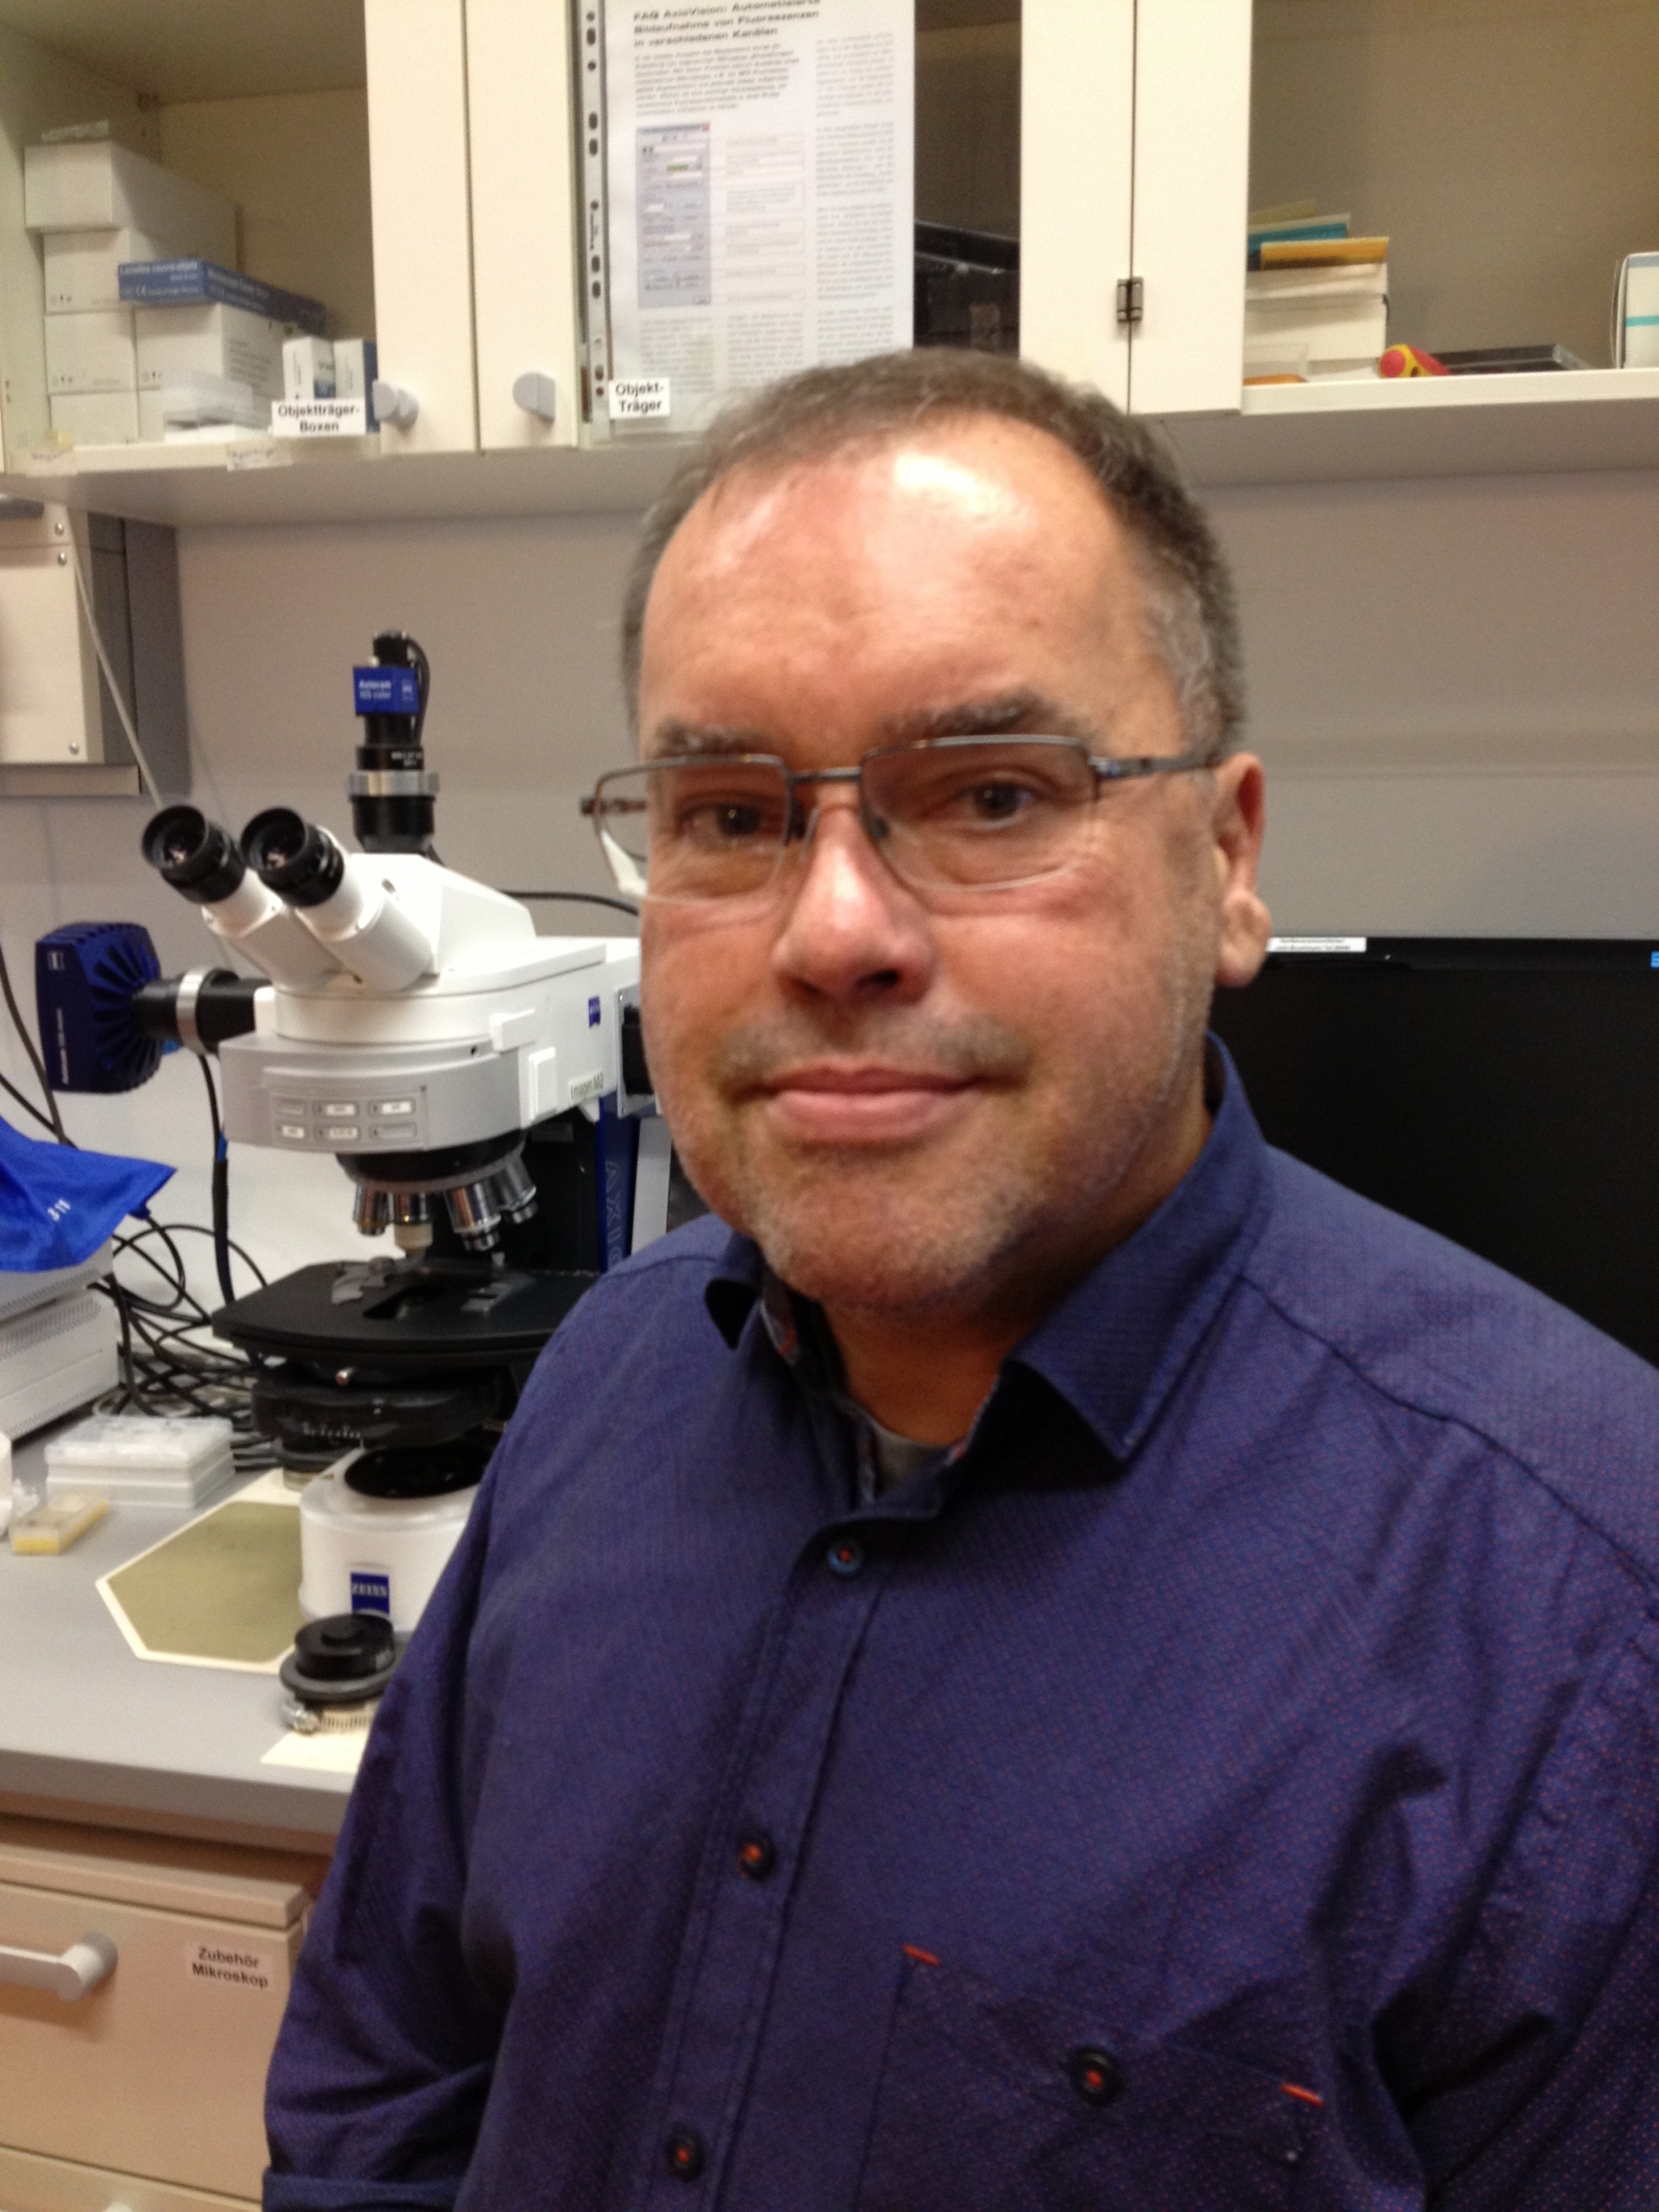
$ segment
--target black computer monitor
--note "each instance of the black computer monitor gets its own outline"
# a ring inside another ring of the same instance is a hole
[[[1659,947],[1643,940],[1361,938],[1278,941],[1260,976],[1246,991],[1218,993],[1212,1024],[1231,1050],[1267,1139],[1364,1195],[1407,1215],[1521,1277],[1651,1361],[1659,1364]]]

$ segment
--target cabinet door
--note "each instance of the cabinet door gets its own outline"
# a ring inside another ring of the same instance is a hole
[[[467,0],[466,28],[479,428],[485,450],[578,443],[581,415],[571,72],[572,33],[568,0]],[[526,390],[520,381],[527,377],[545,379],[552,389]],[[539,411],[551,398],[552,416]]]
[[[475,385],[464,0],[364,0],[375,301],[380,374],[413,398],[419,410],[410,423],[382,430],[386,450],[412,453],[477,449],[477,410]]]
[[[1164,415],[1240,408],[1249,143],[1251,0],[1136,0],[1133,258],[1143,287],[1141,319],[1133,328],[1128,401],[1137,413]]]
[[[1131,185],[1134,172],[1136,0],[1026,0],[1023,13],[1020,175],[1020,349],[1023,356],[1065,376],[1095,386],[1122,406],[1130,403],[1131,324],[1119,320],[1118,286],[1133,274]]]

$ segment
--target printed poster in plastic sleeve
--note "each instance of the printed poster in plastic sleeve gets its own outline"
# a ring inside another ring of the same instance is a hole
[[[605,0],[605,29],[612,424],[694,431],[731,395],[811,364],[845,362],[911,344],[914,278],[915,0]]]

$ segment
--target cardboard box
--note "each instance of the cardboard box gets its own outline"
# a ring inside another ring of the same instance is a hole
[[[1244,374],[1258,374],[1257,365],[1306,348],[1310,377],[1361,373],[1374,368],[1387,343],[1387,264],[1364,264],[1340,269],[1275,269],[1247,275],[1244,325]]]
[[[333,341],[335,396],[342,399],[364,399],[368,427],[372,431],[378,426],[373,404],[373,386],[378,374],[376,341],[373,339],[345,338]]]
[[[48,401],[52,431],[70,434],[77,444],[95,445],[135,442],[139,434],[137,392],[55,394]]]
[[[152,239],[167,240],[175,253],[201,255],[234,267],[237,259],[235,206],[219,195],[108,139],[65,142],[24,149],[26,228],[41,232],[132,228]]]
[[[137,395],[139,437],[147,443],[173,440],[181,429],[198,429],[207,424],[229,424],[246,430],[264,430],[270,427],[270,402],[255,396],[246,383],[204,372],[174,368],[169,371],[161,386],[141,391]]]
[[[283,348],[289,326],[235,307],[217,304],[136,309],[138,388],[160,390],[170,369],[199,371],[247,384],[261,398],[274,399],[283,397]]]
[[[336,397],[334,350],[327,339],[309,336],[286,340],[283,349],[284,398],[299,401]]]
[[[115,308],[122,305],[117,273],[121,262],[160,257],[170,252],[169,246],[129,228],[50,232],[44,236],[45,292],[46,313],[75,313]]]
[[[137,384],[133,310],[116,308],[47,316],[44,320],[48,394],[55,396],[132,391]]]

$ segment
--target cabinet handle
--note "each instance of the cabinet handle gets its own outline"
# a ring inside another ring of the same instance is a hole
[[[384,379],[376,378],[372,386],[371,404],[374,417],[380,423],[406,428],[413,424],[419,414],[419,400],[416,394]]]
[[[118,1959],[117,1946],[108,1936],[91,1932],[58,1954],[0,1945],[0,1984],[50,1990],[66,2002],[88,1994],[114,1970]]]
[[[515,380],[512,387],[513,400],[522,410],[548,423],[556,420],[556,387],[553,378],[541,372],[526,371]]]

